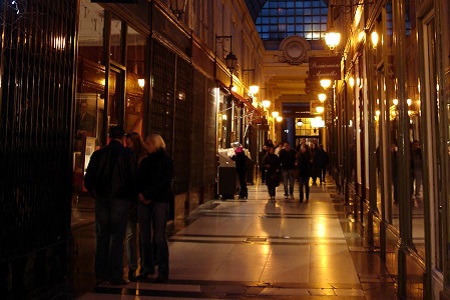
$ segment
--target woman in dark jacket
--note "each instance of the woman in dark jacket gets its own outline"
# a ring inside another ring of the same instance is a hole
[[[166,235],[166,227],[169,202],[172,196],[171,191],[171,187],[173,171],[173,166],[172,161],[165,153],[165,143],[161,136],[153,133],[145,138],[145,146],[148,152],[148,156],[143,159],[139,167],[138,186],[138,222],[139,222],[143,269],[141,273],[137,278],[144,279],[154,273],[155,264],[158,264],[158,276],[154,282],[167,282],[169,273],[169,253]],[[155,246],[153,248],[152,239],[152,235]]]
[[[280,162],[278,156],[274,154],[275,149],[272,145],[267,148],[267,153],[264,158],[263,165],[266,172],[266,184],[268,187],[269,195],[271,200],[275,199],[276,192],[276,188],[280,182]]]

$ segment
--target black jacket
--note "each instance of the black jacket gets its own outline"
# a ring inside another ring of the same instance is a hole
[[[236,163],[236,170],[239,172],[244,172],[247,170],[246,163],[246,156],[244,152],[237,152],[232,158]]]
[[[155,202],[169,202],[172,196],[171,188],[173,175],[173,163],[163,150],[148,154],[141,162],[139,167],[138,192],[143,194],[144,198]]]
[[[132,150],[124,147],[118,140],[111,140],[107,146],[94,152],[88,165],[84,179],[84,184],[86,188],[93,196],[115,198],[133,199],[136,195],[137,166],[134,154]]]
[[[299,170],[299,176],[303,178],[306,178],[310,176],[311,168],[311,155],[309,151],[309,149],[306,149],[305,153],[300,150],[298,157],[298,163],[297,163]]]
[[[297,154],[295,150],[291,149],[289,151],[285,149],[282,149],[279,154],[279,157],[282,169],[294,169],[295,165],[296,157]]]

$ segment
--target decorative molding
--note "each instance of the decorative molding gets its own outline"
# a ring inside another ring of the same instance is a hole
[[[303,63],[307,62],[308,58],[307,52],[311,50],[310,45],[307,40],[300,36],[296,35],[285,38],[281,43],[279,49],[283,55],[278,57],[280,62],[285,62],[292,65],[299,65]]]

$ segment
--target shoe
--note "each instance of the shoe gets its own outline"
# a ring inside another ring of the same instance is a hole
[[[152,274],[148,273],[144,273],[140,274],[136,276],[135,275],[135,279],[139,281],[140,280],[145,280]]]
[[[111,280],[110,279],[109,284],[113,286],[117,286],[126,285],[128,283],[125,279],[121,278],[122,279],[115,280]]]
[[[294,200],[294,195],[292,194],[290,194],[290,199]]]
[[[154,281],[154,283],[167,283],[168,281],[168,276],[166,275],[159,275]]]
[[[286,200],[290,198],[289,197],[286,193],[284,196],[285,201]]]
[[[136,270],[129,270],[128,273],[128,280],[132,282],[135,282],[136,280]]]

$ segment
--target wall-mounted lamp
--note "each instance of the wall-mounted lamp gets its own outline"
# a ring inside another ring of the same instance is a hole
[[[184,13],[187,0],[172,0],[169,2],[169,6],[172,11],[177,18],[177,20],[180,20],[183,13]]]
[[[225,62],[226,66],[230,72],[230,93],[233,87],[233,74],[237,64],[237,58],[233,53],[232,38],[234,37],[231,35],[227,35],[225,36],[216,36],[216,48],[218,42],[222,42],[225,40],[229,40],[230,42],[230,51],[225,58]]]
[[[324,112],[324,107],[322,106],[317,106],[316,108],[316,112],[320,114]]]
[[[350,77],[349,80],[349,85],[353,88],[355,84],[355,81],[353,77]]]
[[[325,93],[322,93],[318,94],[318,97],[319,101],[323,103],[326,99],[327,97]]]
[[[263,100],[262,102],[262,106],[267,109],[268,108],[269,108],[271,104],[270,100]]]
[[[275,118],[279,117],[279,112],[275,111],[272,112],[272,117]]]
[[[320,81],[320,85],[325,89],[329,88],[331,85],[331,80],[329,79],[321,79]]]
[[[349,14],[353,13],[353,7],[363,6],[367,4],[371,4],[374,2],[357,2],[356,4],[346,5],[330,5],[331,25],[328,31],[325,35],[325,40],[326,44],[330,49],[332,52],[338,46],[340,42],[341,34],[334,29],[334,21],[339,15],[339,13]]]
[[[249,94],[248,92],[249,97],[255,97],[253,96],[259,92],[259,86],[255,84],[253,84],[249,86]],[[255,72],[255,69],[243,69],[242,71],[243,73],[246,72]]]
[[[145,79],[143,78],[139,78],[138,80],[138,84],[141,89],[143,89],[145,86]]]
[[[334,30],[333,26],[326,34],[325,32],[325,42],[326,44],[330,49],[332,52],[338,46],[340,42],[341,34],[335,31]]]
[[[297,122],[297,126],[299,127],[303,126],[303,123],[301,119],[300,118]]]
[[[281,116],[277,116],[276,119],[277,122],[281,122],[283,119]]]
[[[412,99],[409,99],[408,97],[407,101],[407,105],[410,106],[412,105]]]
[[[379,37],[377,32],[373,31],[371,34],[371,39],[373,48],[376,49],[377,45],[378,45]]]
[[[398,104],[398,99],[393,99],[393,103],[396,107]]]

